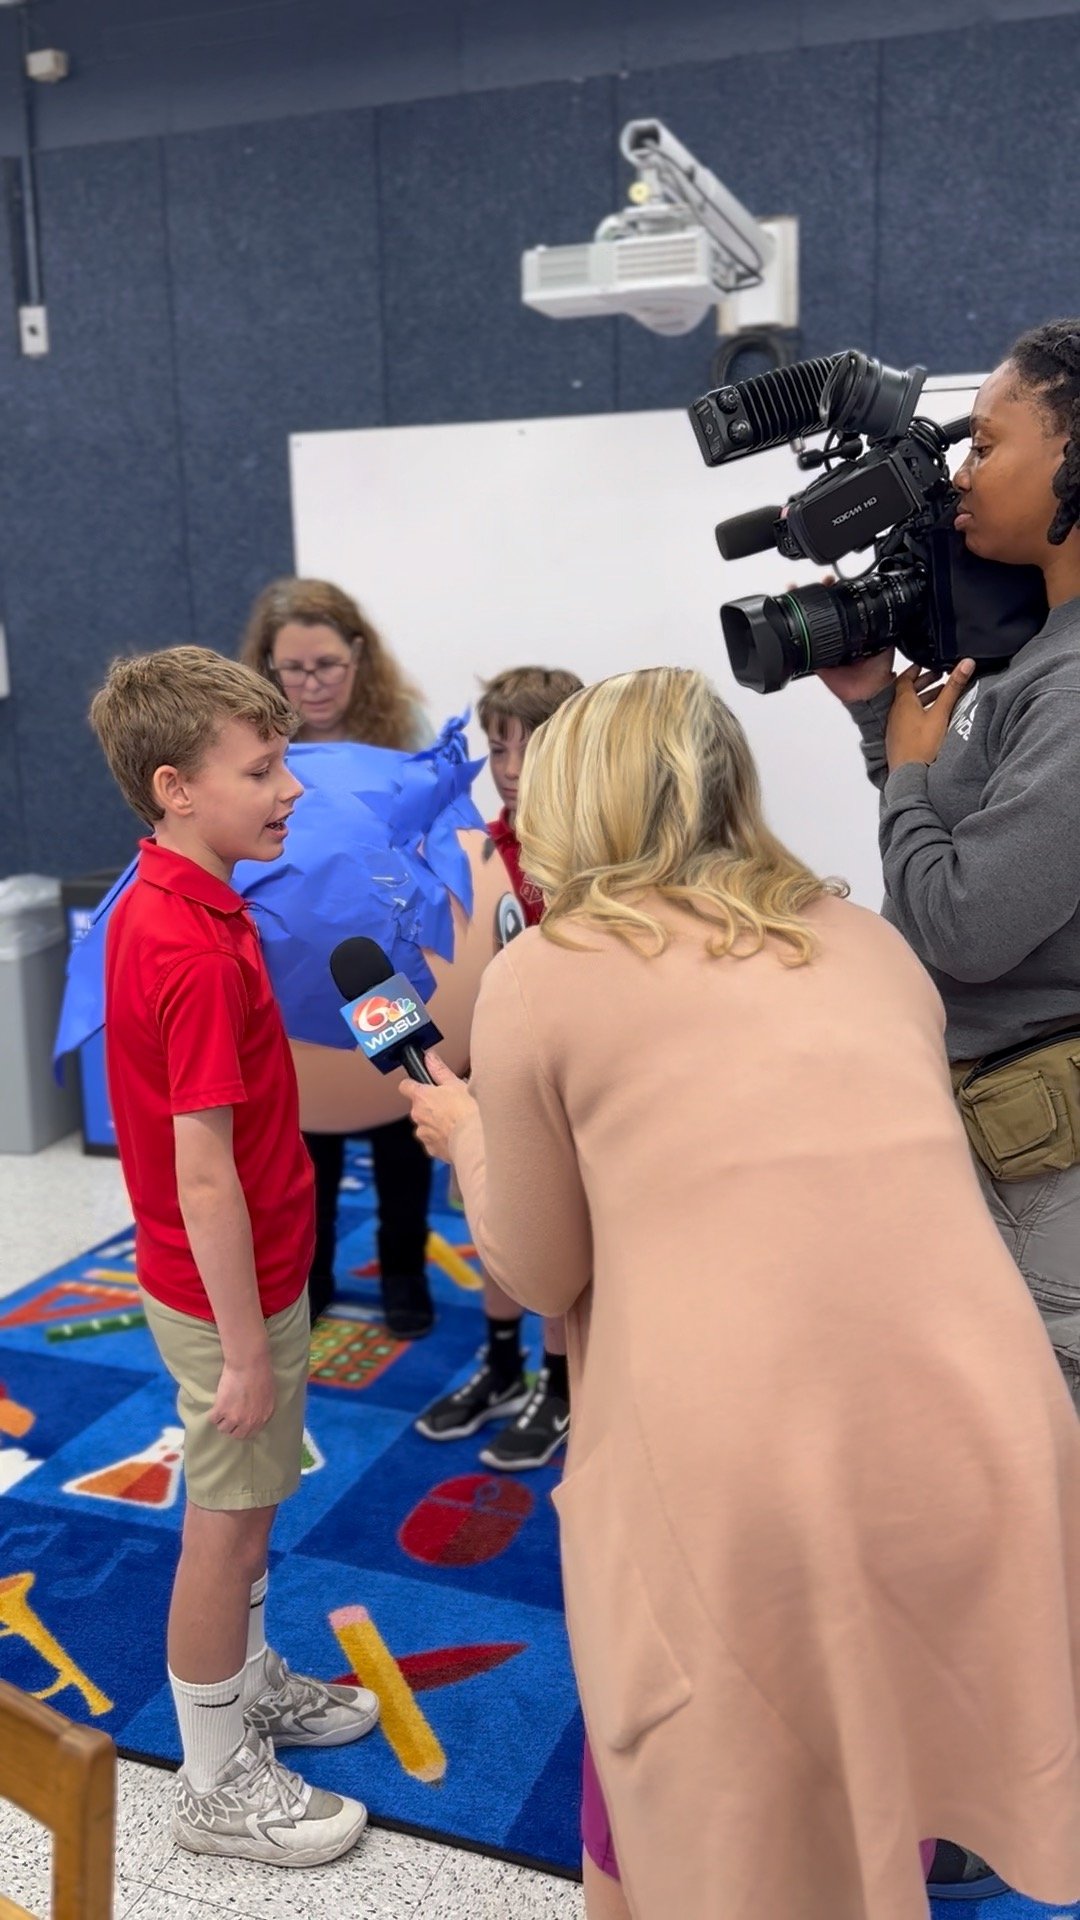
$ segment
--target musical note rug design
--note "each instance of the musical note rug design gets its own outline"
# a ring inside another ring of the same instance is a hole
[[[420,1409],[468,1376],[484,1336],[479,1274],[463,1217],[449,1202],[445,1168],[436,1174],[428,1263],[438,1320],[431,1336],[415,1344],[396,1342],[380,1322],[370,1159],[365,1144],[350,1142],[339,1215],[338,1298],[314,1330],[301,1488],[281,1509],[272,1540],[268,1633],[293,1667],[335,1680],[354,1675],[381,1696],[381,1727],[356,1747],[290,1754],[288,1762],[315,1783],[362,1797],[377,1819],[551,1869],[577,1871],[581,1732],[563,1620],[552,1491],[560,1466],[516,1477],[487,1472],[477,1458],[493,1427],[470,1440],[434,1445],[413,1430]],[[175,1763],[180,1750],[165,1676],[164,1627],[183,1510],[182,1436],[172,1384],[157,1359],[141,1309],[129,1231],[0,1301],[0,1675],[79,1720],[105,1728],[127,1754]],[[535,1351],[539,1324],[525,1321]]]

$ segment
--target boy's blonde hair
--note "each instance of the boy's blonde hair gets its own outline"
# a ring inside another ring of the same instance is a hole
[[[153,793],[153,778],[159,767],[172,766],[185,777],[196,773],[206,748],[213,743],[223,723],[232,718],[249,723],[261,740],[293,736],[299,719],[284,695],[272,684],[247,667],[204,647],[183,645],[148,654],[113,659],[105,682],[90,704],[89,716],[112,774],[130,808],[151,826],[165,816]]]
[[[802,917],[807,907],[828,894],[846,895],[844,883],[820,880],[780,843],[764,823],[757,770],[741,726],[702,673],[662,667],[611,678],[576,694],[533,736],[524,763],[517,820],[524,872],[543,890],[547,908],[541,931],[558,944],[575,945],[566,935],[570,921],[608,930],[647,956],[667,947],[669,932],[647,906],[649,893],[683,906],[715,930],[706,944],[711,955],[757,952],[770,937],[782,944],[788,964],[804,964],[815,952],[814,935]]]
[[[489,738],[504,731],[507,721],[519,721],[527,737],[553,715],[568,698],[582,688],[583,681],[571,671],[535,666],[508,669],[482,684],[482,694],[477,706],[477,716],[482,730]]]

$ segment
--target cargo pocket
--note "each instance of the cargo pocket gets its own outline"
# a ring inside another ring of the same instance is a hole
[[[1028,1067],[991,1075],[959,1089],[958,1103],[973,1149],[994,1178],[1003,1181],[1027,1179],[1041,1172],[1067,1168],[1076,1162],[1074,1133],[1064,1093],[1048,1083],[1042,1072]]]
[[[567,1615],[576,1672],[592,1738],[622,1752],[685,1705],[692,1693],[691,1683],[657,1618],[642,1567],[643,1548],[635,1534],[632,1515],[625,1514],[605,1464],[611,1457],[606,1440],[552,1493],[559,1517]]]

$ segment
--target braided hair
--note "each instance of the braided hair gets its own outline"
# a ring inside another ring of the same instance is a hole
[[[1009,356],[1024,386],[1035,391],[1055,430],[1067,435],[1063,460],[1051,482],[1059,504],[1046,536],[1052,545],[1062,545],[1080,518],[1080,319],[1064,319],[1028,331],[1016,342]]]

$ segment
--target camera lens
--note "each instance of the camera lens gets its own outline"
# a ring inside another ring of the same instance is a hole
[[[871,574],[862,580],[829,587],[814,585],[775,597],[755,596],[721,607],[722,628],[734,677],[739,684],[762,693],[777,691],[792,681],[831,666],[847,665],[901,643],[905,634],[920,620],[926,592],[921,568],[911,565],[893,572]]]
[[[732,671],[737,683],[762,694],[779,690],[806,668],[799,666],[800,656],[778,602],[767,596],[753,596],[721,606],[721,623]]]

